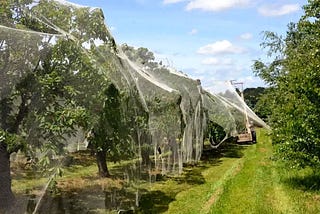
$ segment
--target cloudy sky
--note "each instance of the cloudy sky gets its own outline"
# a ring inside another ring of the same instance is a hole
[[[244,83],[245,87],[265,86],[263,82],[253,74],[251,68],[253,60],[260,59],[266,60],[266,52],[261,49],[260,44],[263,40],[263,31],[272,31],[284,35],[286,31],[288,22],[297,22],[303,13],[302,6],[306,4],[308,0],[187,0],[68,0],[78,4],[103,8],[106,22],[118,44],[126,43],[136,47],[145,47],[154,52],[157,58],[166,64],[179,70],[196,79],[201,79],[204,88],[210,88],[215,81],[236,80]]]

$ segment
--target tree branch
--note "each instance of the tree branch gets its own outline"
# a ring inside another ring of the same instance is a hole
[[[25,116],[27,115],[28,111],[28,105],[27,100],[28,102],[28,96],[27,98],[26,94],[21,94],[21,103],[19,107],[19,111],[17,115],[14,123],[10,128],[8,131],[13,134],[17,134],[19,127]]]

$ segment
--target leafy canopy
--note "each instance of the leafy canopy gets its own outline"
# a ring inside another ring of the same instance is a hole
[[[320,65],[320,7],[319,1],[309,0],[307,5],[303,7],[305,13],[296,24],[292,23],[288,25],[288,30],[285,38],[278,36],[274,33],[269,32],[265,33],[265,40],[262,46],[269,48],[269,55],[274,57],[273,61],[268,64],[258,61],[255,62],[253,68],[256,73],[269,84],[271,88],[265,97],[264,102],[268,103],[266,107],[272,110],[270,118],[273,128],[272,137],[278,159],[283,160],[292,167],[301,168],[309,166],[315,169],[320,168],[320,122],[319,118],[320,112],[320,75],[319,71]]]

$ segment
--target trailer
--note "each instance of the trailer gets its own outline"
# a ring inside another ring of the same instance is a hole
[[[246,125],[244,132],[240,133],[236,136],[236,142],[239,143],[256,143],[256,133],[255,131],[253,122],[250,123],[249,120],[246,107],[245,108],[245,104],[243,110],[245,115],[244,119],[245,127]],[[241,98],[243,101],[244,103],[243,85],[243,83],[241,82],[235,82],[231,81],[231,84],[235,86],[236,85],[241,85],[241,91],[240,89]]]

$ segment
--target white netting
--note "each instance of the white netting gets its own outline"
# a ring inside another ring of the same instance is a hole
[[[245,129],[247,116],[256,125],[268,127],[244,102],[230,83],[213,83],[214,89],[209,92],[202,88],[200,81],[189,78],[184,74],[173,69],[160,65],[152,60],[152,56],[145,62],[137,57],[148,53],[143,49],[138,50],[124,46],[118,46],[105,25],[104,16],[101,9],[81,6],[63,1],[43,0],[33,1],[17,1],[0,2],[0,131],[0,145],[12,154],[12,160],[24,160],[43,163],[43,168],[51,164],[62,165],[62,161],[68,150],[84,149],[89,145],[93,152],[106,151],[108,162],[116,161],[125,162],[125,166],[109,169],[120,177],[127,178],[129,184],[134,183],[133,187],[101,188],[96,194],[104,197],[105,202],[88,201],[90,196],[86,195],[74,200],[84,209],[76,208],[80,212],[88,212],[99,203],[104,203],[104,209],[113,209],[126,208],[138,205],[139,197],[138,184],[158,174],[181,173],[184,163],[192,163],[200,160],[207,133],[208,124],[213,123],[221,128],[224,136],[218,141],[211,143],[216,146]],[[13,177],[14,189],[18,199],[16,210],[21,213],[47,209],[57,203],[54,197],[48,196],[44,191],[35,191],[39,186],[30,189],[19,186],[19,180],[23,173],[14,167]],[[11,184],[7,181],[0,186],[11,193],[6,187]],[[62,203],[60,209],[68,210],[68,205]],[[35,175],[31,178],[38,178],[38,169],[34,170]],[[2,152],[0,155],[3,159],[6,154]]]

